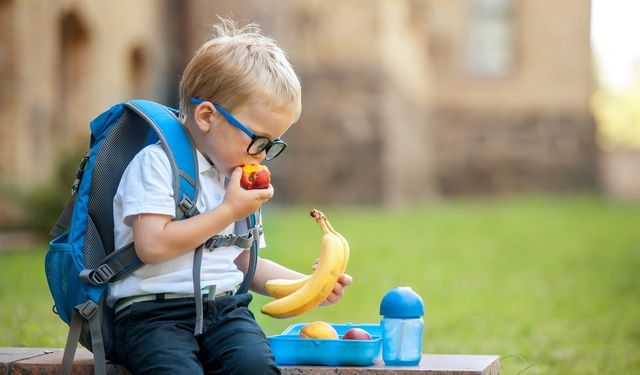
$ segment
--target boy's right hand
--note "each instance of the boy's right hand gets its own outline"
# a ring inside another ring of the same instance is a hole
[[[256,212],[260,206],[273,197],[274,193],[273,187],[270,183],[268,188],[264,189],[245,190],[245,189],[241,187],[240,181],[242,174],[242,167],[236,167],[232,172],[226,191],[225,197],[222,204],[227,206],[235,217],[236,221],[246,217],[252,213]]]

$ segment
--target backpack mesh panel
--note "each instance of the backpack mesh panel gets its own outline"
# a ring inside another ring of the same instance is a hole
[[[104,257],[114,251],[113,198],[117,190],[122,174],[132,159],[145,145],[150,127],[143,119],[129,109],[125,109],[119,120],[111,129],[100,147],[94,164],[89,199],[89,224],[85,232],[85,240],[83,250],[86,267],[92,269],[100,265]]]
[[[84,254],[85,266],[90,269],[94,269],[102,264],[102,259],[104,258],[106,253],[98,232],[91,216],[88,216],[87,225],[85,232],[85,239],[83,251]]]

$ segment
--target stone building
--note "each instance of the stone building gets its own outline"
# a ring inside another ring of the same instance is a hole
[[[13,180],[23,186],[47,179],[60,151],[80,143],[88,144],[88,121],[110,104],[134,96],[143,95],[166,101],[169,60],[174,58],[165,51],[170,34],[163,21],[165,10],[152,0],[131,2],[123,0],[104,2],[71,0],[39,1],[0,0],[0,173],[0,178]]]
[[[233,0],[211,5],[215,12],[258,21],[290,52],[295,66],[303,80],[303,113],[300,123],[286,135],[292,146],[288,158],[283,159],[275,170],[283,181],[277,191],[292,200],[302,193],[303,199],[349,202],[406,203],[425,198],[464,194],[490,194],[531,190],[566,191],[596,187],[596,159],[595,130],[589,105],[593,89],[589,31],[590,17],[589,2],[578,0],[558,2],[550,0],[431,0],[271,1],[268,6],[257,0],[238,8]],[[189,10],[192,27],[206,23],[207,13],[199,11],[208,3],[202,0]],[[194,28],[187,34],[196,36],[199,32]]]
[[[165,78],[175,76],[171,63],[177,60],[169,46],[179,42],[173,39],[179,35],[173,29],[176,24],[168,21],[175,4],[166,1],[142,0],[133,2],[120,0],[106,2],[73,0],[30,1],[12,0],[0,0],[0,226],[16,215],[16,191],[25,191],[47,183],[54,173],[58,162],[65,153],[75,152],[79,160],[89,141],[88,121],[112,104],[127,98],[140,96],[166,101],[173,80]]]
[[[596,188],[596,159],[595,132],[589,104],[593,86],[589,34],[589,2],[581,0],[554,1],[550,0],[314,0],[134,1],[97,2],[74,0],[34,1],[0,0],[0,182],[10,180],[26,185],[46,179],[60,151],[79,140],[87,141],[87,122],[110,104],[131,97],[145,97],[175,105],[177,80],[182,67],[205,38],[217,14],[259,23],[267,35],[273,36],[287,52],[303,83],[303,113],[300,121],[284,137],[290,145],[285,156],[272,162],[278,202],[405,204],[441,196],[489,194],[534,190],[565,191]]]

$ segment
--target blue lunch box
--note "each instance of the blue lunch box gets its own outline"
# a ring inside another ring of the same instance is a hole
[[[298,338],[299,332],[307,323],[297,323],[284,330],[282,334],[268,337],[277,365],[315,365],[338,366],[368,366],[373,364],[380,354],[381,340],[381,330],[379,324],[331,324],[338,334],[340,339],[336,340],[328,339],[320,339]],[[341,339],[345,332],[351,328],[360,328],[365,330],[372,336],[372,340],[345,340]]]

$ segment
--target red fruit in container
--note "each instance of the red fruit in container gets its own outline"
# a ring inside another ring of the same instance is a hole
[[[371,340],[372,338],[370,334],[365,330],[360,328],[352,328],[345,332],[345,333],[342,337],[342,339],[349,340]]]

